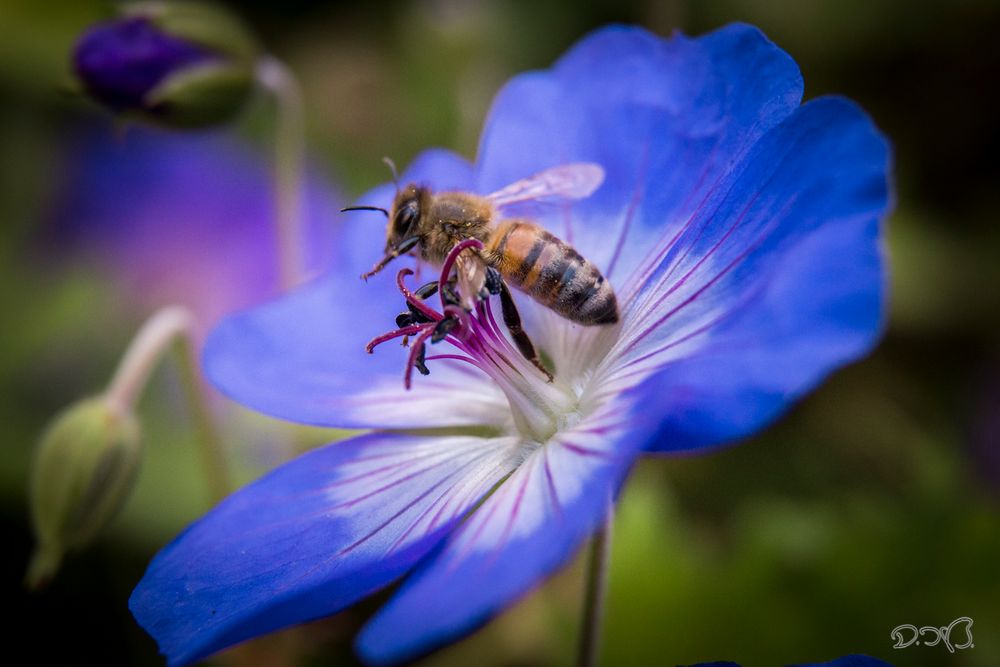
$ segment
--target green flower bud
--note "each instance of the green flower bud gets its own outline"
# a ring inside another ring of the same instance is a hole
[[[83,400],[69,407],[54,418],[39,443],[30,480],[29,502],[37,546],[28,569],[27,582],[33,589],[47,582],[55,573],[66,551],[86,546],[111,519],[124,502],[132,488],[140,458],[139,426],[135,418],[112,401],[98,397]]]
[[[208,126],[228,120],[242,108],[253,88],[258,49],[254,40],[244,25],[227,11],[215,5],[191,2],[139,2],[123,6],[119,18],[92,27],[78,40],[73,57],[74,68],[87,94],[113,111],[167,126],[190,128]]]

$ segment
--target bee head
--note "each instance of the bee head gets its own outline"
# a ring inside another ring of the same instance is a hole
[[[417,235],[421,218],[426,209],[429,196],[429,191],[425,188],[411,184],[397,192],[389,217],[387,232],[387,249],[397,246],[403,241]]]

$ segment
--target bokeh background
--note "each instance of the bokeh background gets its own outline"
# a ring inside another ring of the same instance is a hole
[[[1000,165],[995,96],[1000,70],[1000,6],[993,0],[955,0],[945,3],[878,0],[742,1],[415,0],[358,2],[257,1],[232,4],[300,77],[305,90],[311,177],[310,221],[318,229],[339,223],[335,205],[386,179],[383,154],[404,164],[424,147],[440,145],[471,156],[492,94],[515,72],[547,66],[586,31],[611,21],[638,23],[664,35],[676,29],[695,35],[738,19],[756,24],[799,62],[809,98],[837,91],[860,101],[895,144],[898,203],[888,225],[892,312],[884,341],[869,358],[840,372],[777,424],[744,444],[701,457],[646,460],[637,467],[622,499],[615,531],[603,658],[607,665],[663,665],[727,658],[753,667],[863,652],[903,665],[983,667],[1000,664]],[[154,644],[131,620],[125,601],[154,551],[210,506],[190,423],[170,364],[157,373],[141,409],[146,453],[138,484],[125,509],[90,551],[71,557],[49,589],[29,596],[20,583],[32,544],[26,509],[26,474],[39,431],[58,409],[103,387],[128,339],[144,318],[167,300],[186,300],[209,322],[225,310],[266,296],[272,268],[253,239],[266,238],[273,108],[261,98],[229,129],[190,136],[125,128],[65,91],[68,53],[79,30],[110,13],[106,2],[0,0],[0,434],[0,513],[5,655],[25,654],[36,664],[161,665]],[[576,562],[474,636],[426,659],[426,665],[567,665],[574,659],[582,565]],[[330,619],[266,639],[218,660],[221,665],[354,664],[350,639],[380,600],[372,600]],[[230,407],[220,397],[215,408],[228,417],[230,455],[244,481],[330,434],[289,429]],[[889,632],[900,623],[943,626],[961,615],[974,618],[975,647],[951,655],[941,646],[893,650]],[[160,237],[175,243],[152,258],[141,253]]]

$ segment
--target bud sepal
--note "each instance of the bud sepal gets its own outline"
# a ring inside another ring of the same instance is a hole
[[[93,26],[78,41],[73,56],[74,69],[86,94],[115,113],[162,125],[181,128],[207,127],[230,119],[244,106],[255,85],[255,70],[259,52],[256,42],[242,22],[217,5],[191,2],[140,2],[124,6],[116,19]]]
[[[27,583],[32,589],[42,585],[54,575],[64,554],[87,545],[111,520],[129,495],[135,479],[141,454],[139,425],[133,414],[117,402],[102,396],[82,400],[67,408],[55,417],[43,435],[37,450],[30,481],[29,498],[32,521],[37,543],[27,574]]]

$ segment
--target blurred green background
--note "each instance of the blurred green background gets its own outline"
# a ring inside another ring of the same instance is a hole
[[[638,466],[624,493],[615,530],[603,662],[610,665],[656,665],[727,659],[752,667],[864,652],[903,665],[1000,665],[1000,142],[995,95],[1000,67],[1000,6],[993,0],[915,3],[882,0],[744,1],[572,0],[349,2],[234,2],[270,50],[286,60],[305,86],[310,159],[351,197],[386,178],[383,154],[404,164],[425,146],[441,145],[471,156],[491,97],[512,73],[547,66],[586,31],[611,21],[639,23],[663,35],[677,28],[694,35],[735,20],[753,22],[796,59],[804,74],[807,98],[836,91],[860,101],[895,144],[898,204],[888,224],[892,314],[885,340],[871,357],[840,372],[776,425],[744,444],[698,458],[646,460]],[[59,91],[67,79],[67,55],[78,32],[111,11],[105,2],[0,0],[0,313],[0,414],[4,450],[0,460],[0,516],[3,522],[3,599],[7,614],[5,652],[43,664],[161,665],[154,644],[132,621],[125,600],[155,550],[209,507],[191,426],[170,367],[158,372],[142,409],[146,448],[139,483],[124,511],[90,551],[71,557],[48,590],[29,596],[20,585],[32,542],[26,515],[26,473],[37,435],[56,410],[104,386],[131,334],[149,312],[126,304],[93,258],[61,246],[47,219],[69,136],[95,124],[115,142],[115,127],[96,109]],[[582,569],[578,561],[477,634],[426,659],[427,665],[565,665],[573,662]],[[376,598],[323,622],[258,642],[218,661],[244,665],[353,664],[350,639],[379,602]],[[974,619],[975,647],[950,655],[942,646],[893,649],[889,631],[902,623],[942,626],[963,615]],[[246,456],[241,441],[286,440],[277,424],[244,414],[228,434],[245,480],[288,453]],[[228,133],[263,150],[270,146],[271,107],[259,100]],[[298,439],[318,443],[326,434],[308,431]]]

